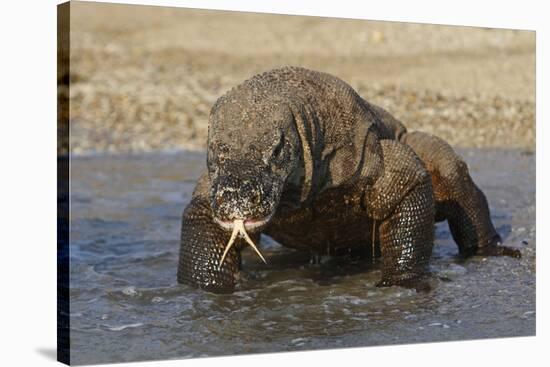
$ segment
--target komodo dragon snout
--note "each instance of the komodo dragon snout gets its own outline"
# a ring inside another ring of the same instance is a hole
[[[210,182],[210,204],[215,222],[227,231],[233,232],[224,252],[229,250],[237,236],[243,237],[256,251],[263,260],[247,232],[259,232],[267,225],[277,209],[286,181],[298,165],[300,154],[300,141],[290,111],[280,110],[276,108],[255,110],[249,106],[235,105],[221,99],[213,109],[210,118],[207,165]]]

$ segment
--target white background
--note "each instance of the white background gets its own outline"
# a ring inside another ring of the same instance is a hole
[[[23,1],[12,0],[1,3],[0,17],[0,91],[0,273],[0,366],[24,365],[37,366],[55,364],[56,333],[56,4],[55,0]],[[548,308],[548,279],[547,220],[544,216],[549,200],[544,188],[548,187],[548,170],[543,166],[548,157],[549,136],[543,123],[549,116],[542,101],[548,102],[548,70],[542,67],[549,65],[548,50],[550,11],[544,9],[545,1],[427,1],[421,0],[405,1],[298,1],[264,0],[253,2],[233,1],[124,1],[119,2],[204,8],[331,16],[353,18],[528,29],[537,30],[537,189],[537,318],[537,337],[478,341],[346,349],[330,351],[286,353],[162,362],[140,363],[147,366],[213,366],[221,363],[228,366],[277,365],[292,363],[330,365],[349,363],[365,365],[444,366],[488,365],[509,366],[538,366],[548,362],[550,344],[548,318],[543,308]]]

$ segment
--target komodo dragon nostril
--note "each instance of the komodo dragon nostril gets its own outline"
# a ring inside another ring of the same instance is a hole
[[[261,197],[259,193],[257,193],[253,196],[252,202],[256,205],[260,204],[261,200]]]
[[[215,197],[215,203],[217,207],[221,207],[223,205],[224,201],[223,196],[221,195],[219,195]]]

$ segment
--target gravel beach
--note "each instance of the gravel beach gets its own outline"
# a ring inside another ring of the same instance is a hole
[[[71,10],[71,42],[70,75],[58,75],[58,81],[70,80],[70,95],[66,88],[59,88],[59,94],[70,101],[71,154],[192,150],[205,150],[209,110],[216,99],[233,86],[256,73],[284,65],[298,65],[330,73],[346,81],[368,100],[385,108],[405,123],[409,130],[420,130],[438,135],[458,147],[518,148],[529,151],[535,151],[535,32],[510,30],[310,17],[73,2]]]

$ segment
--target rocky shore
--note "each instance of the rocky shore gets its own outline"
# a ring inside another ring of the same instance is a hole
[[[251,75],[280,65],[298,65],[331,73],[347,81],[366,99],[385,108],[403,121],[410,130],[422,130],[442,137],[457,147],[493,147],[535,150],[535,33],[527,31],[458,27],[401,23],[211,11],[73,2],[70,76],[60,76],[59,80],[71,80],[70,91],[61,87],[59,93],[70,101],[71,154],[164,151],[188,149],[201,150],[205,148],[210,107],[221,94]]]

